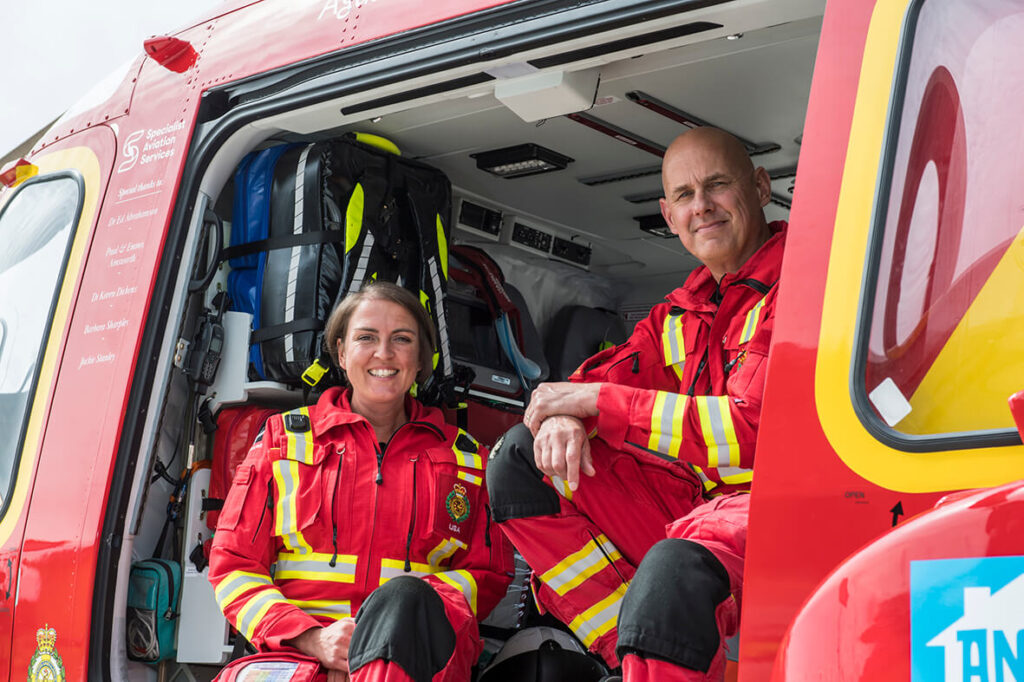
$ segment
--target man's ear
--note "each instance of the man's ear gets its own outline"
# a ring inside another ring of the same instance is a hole
[[[671,210],[666,199],[664,197],[659,199],[659,205],[662,217],[672,233],[678,235],[679,233],[673,225],[671,218]]]
[[[763,209],[768,204],[771,198],[771,179],[764,167],[757,167],[754,172],[755,186],[757,189],[760,205]]]

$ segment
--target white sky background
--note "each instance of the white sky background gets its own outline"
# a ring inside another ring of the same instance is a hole
[[[59,0],[52,2],[35,0],[0,0],[0,48],[5,57],[0,61],[0,157],[62,113],[114,69],[142,53],[144,40],[149,36],[167,34],[184,27],[219,4],[219,0],[98,0],[91,1]]]

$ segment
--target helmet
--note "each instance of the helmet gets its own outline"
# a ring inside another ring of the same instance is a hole
[[[575,637],[565,631],[550,627],[541,626],[527,628],[513,635],[505,644],[488,667],[480,675],[479,682],[596,682],[609,672],[604,665],[589,654]]]

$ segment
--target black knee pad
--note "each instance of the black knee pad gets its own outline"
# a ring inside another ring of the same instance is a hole
[[[359,609],[349,651],[349,664],[351,673],[374,660],[382,659],[397,664],[416,682],[428,682],[445,666],[455,650],[455,633],[446,616],[443,600],[432,587],[421,579],[409,576],[400,576],[390,580],[373,591]]]
[[[558,494],[543,482],[544,475],[535,465],[532,434],[524,425],[518,424],[503,435],[492,449],[486,473],[486,478],[491,510],[495,520],[499,523],[511,519],[556,514],[561,510]]]
[[[715,618],[716,608],[731,595],[727,571],[711,552],[697,543],[679,539],[666,539],[655,544],[642,560],[623,600],[618,622],[617,654],[621,658],[627,654],[665,660],[693,670],[707,672],[720,644],[720,638]]]

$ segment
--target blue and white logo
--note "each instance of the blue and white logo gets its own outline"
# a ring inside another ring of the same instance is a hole
[[[911,562],[910,584],[911,614],[911,662],[912,682],[1024,682],[1024,557],[1012,556]]]

